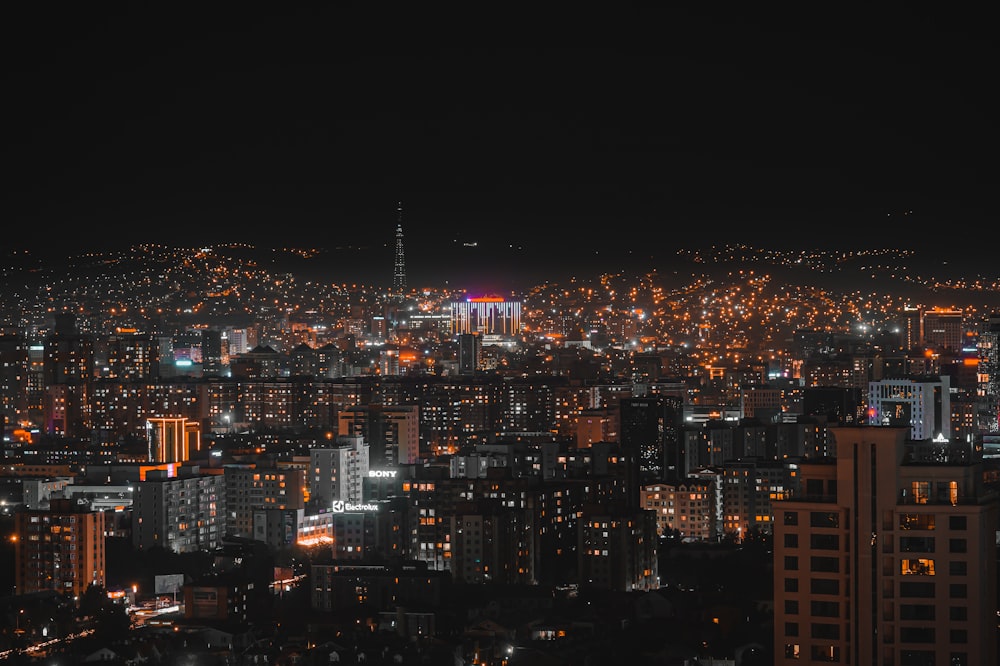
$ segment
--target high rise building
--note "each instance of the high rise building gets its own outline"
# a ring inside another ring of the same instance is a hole
[[[231,535],[247,538],[254,538],[255,511],[269,509],[293,511],[304,508],[304,496],[303,491],[305,471],[300,469],[281,469],[256,465],[248,465],[244,467],[230,465],[225,467],[224,475],[226,488],[227,532]]]
[[[636,484],[629,488],[630,496],[634,493],[637,502],[640,484],[665,480],[680,481],[687,476],[687,462],[684,454],[681,433],[683,422],[683,407],[682,400],[673,396],[661,396],[623,398],[620,403],[620,440],[623,451],[630,461],[634,453],[638,464]]]
[[[394,269],[393,280],[393,291],[398,295],[402,295],[406,290],[407,285],[405,267],[405,260],[403,240],[402,219],[402,205],[399,201],[397,209],[397,218],[396,239]]]
[[[201,334],[202,336],[201,344],[202,354],[202,372],[204,376],[218,376],[222,374],[223,358],[223,341],[222,332],[217,329],[204,329]]]
[[[314,509],[329,510],[336,504],[342,505],[346,501],[360,502],[363,498],[363,482],[369,470],[369,446],[360,435],[337,435],[336,446],[324,448],[315,448],[310,450],[309,482],[310,504]]]
[[[476,583],[533,584],[537,582],[536,557],[530,546],[536,546],[532,531],[537,528],[534,518],[534,512],[529,508],[515,508],[502,505],[499,501],[479,499],[457,503],[453,515],[448,517],[451,540],[451,570],[456,580],[463,583]]]
[[[187,553],[214,549],[220,546],[227,531],[226,480],[222,473],[203,474],[197,466],[186,467],[169,465],[166,469],[148,469],[143,480],[133,484],[134,490],[132,518],[132,546],[141,550],[159,546],[177,553]]]
[[[462,333],[458,335],[459,347],[459,373],[463,375],[475,375],[480,369],[481,343],[481,337],[475,333]]]
[[[51,590],[70,596],[81,596],[91,584],[105,587],[105,514],[100,511],[91,511],[89,506],[82,507],[69,499],[51,499],[49,510],[23,510],[16,514],[15,578],[16,590],[19,595]]]
[[[235,355],[247,353],[252,346],[248,329],[242,328],[231,328],[226,330],[226,337],[228,341],[228,348],[229,354]]]
[[[905,350],[910,350],[918,347],[923,344],[923,311],[922,307],[913,307],[907,306],[903,309],[901,320],[900,346]]]
[[[27,340],[23,335],[9,334],[1,334],[0,339],[0,423],[1,435],[6,435],[21,422],[28,420],[28,386],[29,348]]]
[[[922,312],[922,340],[924,345],[939,348],[949,349],[956,352],[961,349],[964,337],[963,326],[963,310],[935,307]]]
[[[977,345],[978,365],[976,411],[977,428],[981,433],[994,435],[1000,432],[1000,313],[993,313],[989,317],[984,328],[980,333]]]
[[[147,381],[159,377],[159,346],[155,336],[133,332],[120,332],[109,336],[102,340],[106,355],[106,367],[101,376],[125,380],[140,380]]]
[[[659,587],[656,514],[649,510],[620,510],[606,504],[590,504],[582,507],[578,531],[577,564],[580,579],[592,587],[623,592],[648,591]]]
[[[370,404],[349,406],[338,412],[338,434],[360,436],[368,444],[370,464],[374,469],[414,464],[419,460],[419,418],[417,405],[390,405]]]
[[[773,501],[788,496],[795,483],[795,463],[788,463],[783,460],[766,460],[753,456],[744,459],[740,457],[729,460],[721,466],[722,500],[722,534],[740,541],[773,532]]]
[[[984,487],[983,461],[972,458],[968,447],[908,440],[909,427],[833,427],[837,457],[800,464],[800,493],[774,502],[774,623],[775,665],[810,663],[976,665],[997,663],[996,618],[997,553],[996,536],[998,509],[996,493]]]
[[[60,313],[57,317],[54,332],[44,340],[43,383],[45,390],[45,432],[73,437],[90,430],[89,409],[89,391],[94,377],[95,353],[93,337],[79,332],[72,313]]]

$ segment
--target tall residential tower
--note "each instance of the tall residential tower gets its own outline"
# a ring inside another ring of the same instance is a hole
[[[837,458],[804,462],[799,467],[802,494],[774,503],[774,612],[775,665],[825,662],[893,666],[913,664],[964,666],[996,663],[997,495],[984,481],[983,464],[967,446],[908,439],[909,426],[833,427]]]

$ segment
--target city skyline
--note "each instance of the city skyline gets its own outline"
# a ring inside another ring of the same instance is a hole
[[[140,242],[243,243],[344,248],[343,260],[371,267],[371,249],[386,249],[391,276],[397,203],[401,201],[408,262],[416,269],[420,258],[463,263],[485,272],[543,263],[586,268],[610,254],[626,260],[637,252],[659,263],[677,247],[735,241],[782,247],[931,247],[956,252],[968,242],[942,243],[938,234],[990,222],[997,134],[982,81],[997,49],[973,18],[921,15],[918,10],[877,13],[852,26],[850,16],[797,25],[795,15],[774,17],[679,9],[649,18],[663,30],[654,40],[623,48],[430,48],[388,28],[377,42],[344,34],[352,19],[320,7],[292,7],[237,14],[207,10],[194,21],[183,15],[151,16],[140,8],[66,8],[43,21],[26,7],[10,13],[18,37],[9,42],[8,72],[14,118],[8,151],[16,172],[6,183],[12,248],[126,247]]]

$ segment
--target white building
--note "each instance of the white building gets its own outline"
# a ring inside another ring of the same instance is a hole
[[[336,439],[337,447],[311,449],[310,454],[309,481],[310,485],[310,503],[313,508],[329,509],[335,501],[344,502],[348,501],[359,502],[363,499],[363,481],[367,476],[369,468],[369,445],[363,441],[363,437],[355,435],[338,435]]]
[[[895,379],[887,379],[869,382],[868,397],[868,425],[910,426],[910,439],[919,441],[928,439],[949,438],[951,432],[950,377],[946,375]]]

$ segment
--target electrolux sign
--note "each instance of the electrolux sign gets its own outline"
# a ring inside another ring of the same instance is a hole
[[[375,503],[358,503],[341,500],[332,501],[331,509],[333,513],[362,512],[379,512],[379,505]]]

